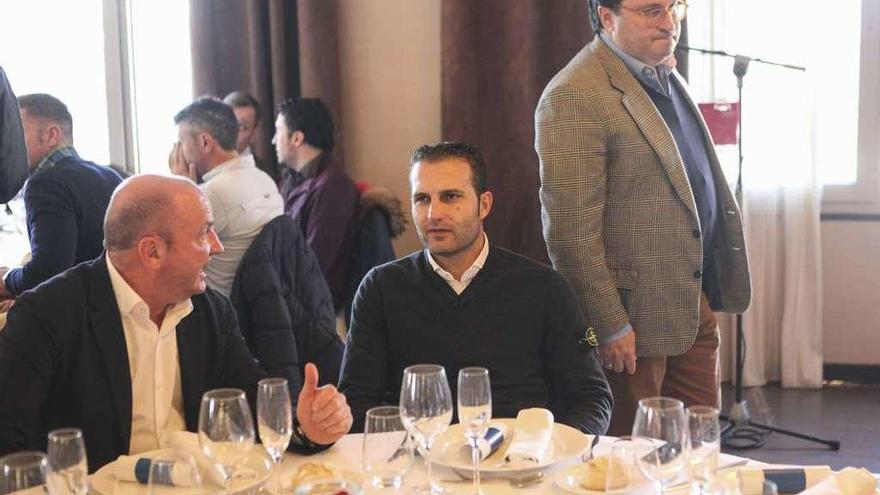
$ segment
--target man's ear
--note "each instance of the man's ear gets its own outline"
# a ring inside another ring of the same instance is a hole
[[[479,211],[480,219],[483,220],[488,216],[491,210],[493,203],[493,196],[490,191],[486,191],[480,195],[479,200]]]
[[[298,130],[291,133],[291,142],[297,147],[298,147],[305,143],[305,137],[303,131]]]
[[[610,31],[613,24],[612,20],[614,14],[613,10],[600,5],[599,5],[597,10],[598,14],[598,18],[601,24],[603,31],[608,32]]]
[[[215,140],[210,134],[202,132],[203,133],[199,133],[198,140],[203,152],[207,153],[211,151],[215,144]]]
[[[46,143],[52,148],[60,146],[64,141],[64,137],[62,132],[60,126],[54,123],[50,123],[45,128]]]
[[[147,235],[140,239],[137,245],[137,253],[140,260],[144,266],[151,270],[158,270],[163,266],[168,249],[167,243],[164,239],[157,235]]]

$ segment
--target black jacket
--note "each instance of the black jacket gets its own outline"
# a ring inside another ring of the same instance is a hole
[[[343,343],[336,333],[332,297],[319,265],[295,221],[286,215],[280,215],[267,224],[251,245],[242,259],[235,277],[230,297],[239,317],[241,330],[251,351],[269,375],[287,378],[294,398],[298,396],[301,387],[304,364],[314,362],[319,370],[320,384],[337,382],[343,351]]]
[[[0,455],[21,450],[46,450],[47,431],[61,427],[77,427],[83,430],[91,472],[129,452],[132,409],[131,377],[124,331],[104,255],[93,261],[84,263],[20,296],[10,312],[5,330],[0,333]],[[178,324],[176,331],[185,422],[188,431],[197,431],[201,395],[207,390],[224,387],[245,389],[253,408],[257,381],[265,375],[251,355],[237,327],[234,311],[227,299],[211,289],[204,293],[192,297],[193,311]]]

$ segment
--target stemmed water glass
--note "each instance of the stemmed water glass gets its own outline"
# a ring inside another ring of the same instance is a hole
[[[675,399],[663,397],[640,399],[633,426],[632,437],[635,449],[635,463],[645,477],[654,482],[657,492],[663,494],[664,488],[685,471],[689,447],[688,422],[683,403]]]
[[[216,464],[220,466],[224,476],[224,492],[228,493],[231,478],[236,468],[244,462],[253,446],[255,438],[254,427],[250,409],[244,392],[239,389],[217,389],[206,392],[202,398],[199,420],[199,443],[204,454]]]
[[[267,378],[258,382],[257,408],[258,426],[261,442],[273,461],[273,472],[277,493],[281,493],[282,486],[277,474],[277,469],[288,446],[293,432],[293,416],[290,392],[288,388],[288,381],[283,378]]]
[[[5,495],[29,488],[43,485],[45,481],[47,463],[45,453],[34,451],[27,451],[8,455],[0,459],[0,495]]]
[[[428,484],[418,490],[425,493],[442,493],[447,491],[433,483],[432,473],[431,448],[437,437],[447,429],[451,421],[453,411],[451,395],[444,367],[437,365],[415,365],[405,368],[403,376],[400,399],[400,411],[403,424],[422,449],[426,462]]]
[[[458,377],[458,418],[465,437],[471,446],[473,469],[473,490],[475,495],[481,494],[479,465],[482,457],[478,442],[486,433],[491,417],[492,405],[489,373],[486,368],[478,367],[468,367],[460,370]]]
[[[688,473],[691,481],[695,486],[697,492],[701,494],[708,492],[708,488],[715,476],[718,466],[718,460],[720,452],[720,430],[718,410],[709,406],[692,406],[686,409],[689,426],[690,450],[688,457]]]
[[[51,431],[48,435],[47,456],[48,461],[47,478],[47,485],[50,495],[85,495],[88,491],[88,465],[85,447],[81,430],[77,428],[63,428]]]

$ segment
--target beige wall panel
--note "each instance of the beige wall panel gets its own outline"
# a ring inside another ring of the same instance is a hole
[[[822,234],[824,307],[824,362],[829,363],[880,365],[880,222],[864,221],[825,221],[821,223]]]
[[[389,188],[403,200],[408,213],[408,188],[407,171],[409,155],[417,145],[439,141],[441,135],[440,96],[440,0],[339,0],[340,73],[342,78],[342,130],[344,138],[347,166],[354,179]],[[402,256],[420,248],[414,229],[410,223],[405,234],[395,242],[395,251]]]

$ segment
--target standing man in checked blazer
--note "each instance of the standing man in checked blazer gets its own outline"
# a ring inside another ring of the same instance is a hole
[[[629,435],[639,399],[660,395],[676,397],[688,404],[720,405],[718,327],[712,311],[743,312],[749,304],[751,289],[739,210],[723,175],[709,135],[680,75],[675,71],[673,53],[688,6],[683,0],[589,0],[590,18],[596,36],[547,84],[536,110],[536,150],[540,159],[543,232],[553,266],[569,280],[580,300],[591,332],[598,333],[601,358],[616,401],[608,434]]]

